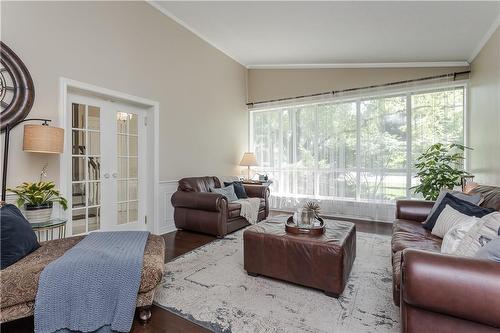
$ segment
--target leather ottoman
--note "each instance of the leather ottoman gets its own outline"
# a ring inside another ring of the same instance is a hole
[[[277,217],[250,227],[244,231],[244,268],[248,274],[253,276],[262,275],[322,290],[329,296],[337,297],[343,292],[356,255],[356,232],[354,223],[341,221],[325,220],[326,228],[324,235],[316,236],[301,235],[286,233],[283,218]]]

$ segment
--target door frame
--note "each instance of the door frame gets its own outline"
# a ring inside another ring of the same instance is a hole
[[[144,200],[146,204],[145,208],[147,219],[147,224],[141,224],[141,229],[159,234],[159,224],[158,220],[159,214],[158,196],[159,190],[159,102],[121,92],[69,79],[64,77],[60,77],[59,115],[59,126],[66,130],[64,138],[65,143],[63,153],[60,158],[60,189],[63,196],[68,197],[71,193],[71,188],[70,184],[71,172],[67,167],[71,156],[71,142],[69,142],[68,129],[69,117],[68,110],[68,95],[70,92],[93,96],[119,102],[131,104],[145,109],[147,116],[147,136],[148,158],[146,162],[147,168]],[[63,217],[68,218],[71,210],[63,211]],[[70,224],[67,229],[68,234],[72,233]]]

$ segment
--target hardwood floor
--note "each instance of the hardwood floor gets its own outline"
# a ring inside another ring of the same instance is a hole
[[[150,321],[144,325],[140,323],[136,315],[131,332],[136,333],[205,333],[209,331],[195,324],[157,306],[152,306],[152,317]],[[181,255],[204,245],[216,239],[216,237],[202,234],[184,231],[177,231],[163,235],[166,245],[166,262],[170,261]],[[33,316],[4,324],[0,326],[0,332],[5,333],[26,333],[33,332]],[[357,231],[371,233],[386,235],[391,235],[392,224],[386,223],[377,223],[362,221],[353,221],[356,225]],[[276,215],[279,213],[273,213],[270,215]]]

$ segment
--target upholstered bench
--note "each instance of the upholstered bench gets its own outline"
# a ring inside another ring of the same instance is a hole
[[[34,305],[40,274],[47,265],[61,256],[86,236],[77,236],[68,238],[54,240],[41,243],[41,247],[16,263],[0,271],[1,289],[1,304],[0,322],[6,322],[34,315]],[[140,320],[147,321],[151,315],[150,308],[153,302],[155,287],[160,283],[164,270],[165,243],[163,237],[150,234],[145,247],[141,282],[137,299],[137,306],[140,311]]]

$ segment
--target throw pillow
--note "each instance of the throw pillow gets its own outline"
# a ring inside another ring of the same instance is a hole
[[[224,196],[228,199],[228,202],[232,202],[238,200],[238,198],[235,193],[233,185],[231,185],[221,188],[212,188],[210,189],[211,191],[212,192],[220,194]]]
[[[245,190],[243,183],[240,181],[236,181],[232,182],[224,182],[224,186],[228,186],[233,185],[235,193],[239,200],[240,199],[244,199],[248,198],[248,196]]]
[[[458,224],[466,222],[471,219],[475,218],[461,213],[453,208],[447,204],[440,214],[437,218],[435,225],[432,230],[432,234],[441,238],[443,238],[448,231],[454,226]]]
[[[489,242],[484,246],[476,253],[475,258],[486,259],[494,261],[500,263],[500,237],[497,238]]]
[[[478,250],[492,240],[498,237],[500,226],[500,212],[494,212],[483,217],[467,232],[464,238],[457,248],[454,254],[461,256],[470,257],[475,256]]]
[[[456,224],[444,235],[441,247],[441,253],[448,254],[453,254],[456,250],[458,246],[465,236],[468,231],[479,221],[479,218],[473,217],[469,217],[469,219],[460,223]]]
[[[441,190],[439,195],[434,204],[425,222],[424,221],[424,225],[435,212],[439,206],[446,194],[450,194],[457,198],[471,203],[477,205],[479,205],[482,200],[482,198],[481,194],[477,194],[471,195],[461,192],[457,191],[445,190]]]
[[[434,212],[423,225],[424,228],[430,231],[433,229],[435,224],[438,217],[446,206],[449,205],[456,210],[463,214],[471,216],[475,216],[480,218],[494,211],[494,209],[484,208],[468,202],[457,198],[449,193],[446,193],[440,204]]]
[[[15,263],[40,247],[35,234],[29,222],[24,217],[18,208],[10,203],[0,208],[1,241],[1,264],[0,262],[1,270]]]

